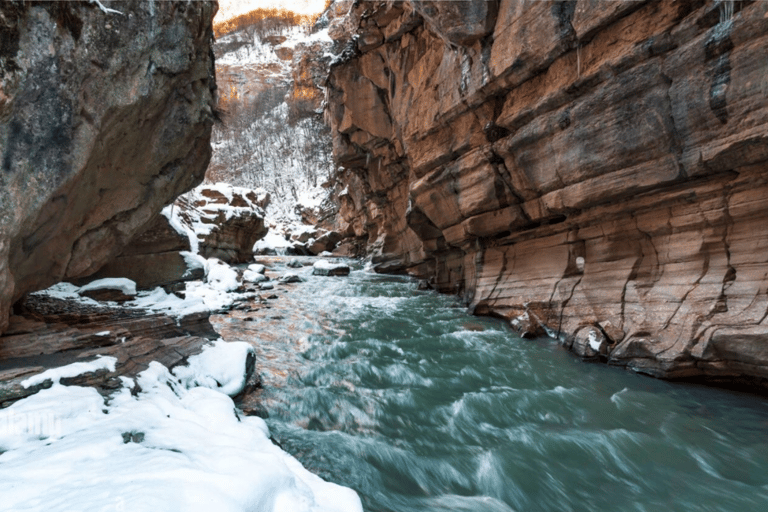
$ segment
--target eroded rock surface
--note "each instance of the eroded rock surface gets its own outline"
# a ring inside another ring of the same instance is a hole
[[[215,81],[211,44],[211,21],[217,7],[214,1],[189,2],[183,0],[158,2],[108,1],[120,14],[103,12],[95,2],[3,2],[0,6],[0,157],[0,186],[4,194],[0,206],[0,333],[7,328],[10,305],[26,293],[61,281],[90,275],[115,255],[168,202],[201,181],[211,155],[210,139]]]
[[[195,240],[193,249],[205,258],[217,258],[228,263],[244,263],[250,261],[254,255],[253,246],[270,231],[264,220],[264,212],[259,205],[269,201],[269,195],[262,190],[256,191],[239,187],[233,187],[226,184],[217,184],[209,186],[204,185],[177,199],[173,206],[178,209],[177,216]]]
[[[406,271],[430,280],[440,291],[461,293],[478,313],[504,316],[531,334],[546,328],[579,354],[666,378],[750,379],[764,386],[768,375],[768,223],[768,59],[768,4],[760,2],[576,0],[564,2],[492,2],[360,2],[348,4],[349,16],[331,34],[348,48],[330,72],[326,115],[333,127],[335,159],[346,169],[339,174],[340,233],[365,241],[375,264],[386,271]]]
[[[11,317],[10,327],[0,339],[0,408],[49,386],[50,381],[27,387],[21,385],[25,379],[45,370],[77,362],[90,361],[97,356],[112,356],[118,360],[114,371],[101,370],[61,381],[69,385],[94,386],[105,392],[119,388],[121,384],[119,376],[133,377],[147,368],[150,362],[157,361],[169,368],[186,363],[188,357],[200,352],[204,344],[219,336],[208,321],[208,313],[190,315],[178,320],[162,314],[152,314],[141,310],[90,305],[33,294],[25,298],[17,307],[20,314]]]

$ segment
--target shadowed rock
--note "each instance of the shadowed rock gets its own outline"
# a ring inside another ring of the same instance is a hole
[[[105,13],[93,2],[3,2],[0,6],[0,29],[3,41],[0,59],[0,186],[4,194],[0,206],[0,332],[6,329],[10,305],[28,292],[65,280],[88,276],[120,252],[123,246],[166,204],[201,181],[211,155],[210,139],[215,78],[211,47],[211,22],[217,3],[210,1],[129,2],[116,0],[109,5],[123,14]]]

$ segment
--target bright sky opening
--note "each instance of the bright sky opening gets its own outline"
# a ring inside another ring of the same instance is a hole
[[[259,8],[281,8],[295,12],[299,14],[315,14],[323,11],[325,0],[292,0],[288,1],[266,0],[219,0],[219,9],[213,23],[219,23]]]

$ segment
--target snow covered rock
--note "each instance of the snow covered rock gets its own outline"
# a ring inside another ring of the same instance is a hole
[[[254,245],[268,233],[269,229],[265,224],[264,213],[259,204],[264,198],[264,191],[256,191],[221,183],[211,185],[204,185],[177,199],[173,206],[165,209],[164,214],[171,218],[171,223],[179,229],[185,231],[189,237],[193,252],[197,252],[205,258],[216,258],[229,263],[243,263],[251,260],[254,254]]]
[[[286,266],[289,268],[301,268],[304,266],[303,265],[298,259],[294,258],[288,262]]]
[[[220,340],[204,348],[201,354],[190,357],[188,365],[176,367],[172,373],[179,378],[183,385],[188,388],[200,386],[218,390],[231,397],[238,395],[245,389],[247,382],[255,370],[255,354],[252,346],[244,342],[228,342]]]
[[[3,463],[0,467],[0,489],[3,510],[48,511],[53,510],[154,512],[176,510],[189,512],[220,511],[362,512],[361,500],[353,490],[324,481],[301,466],[299,462],[271,442],[269,428],[261,418],[239,416],[229,395],[240,386],[252,352],[243,344],[234,343],[222,345],[218,343],[197,357],[190,358],[189,366],[171,371],[156,361],[135,378],[121,378],[122,384],[108,401],[93,388],[57,384],[0,411],[1,425],[16,425],[18,418],[35,418],[37,428],[0,428]]]
[[[243,280],[248,282],[257,283],[268,281],[269,279],[268,277],[261,273],[256,272],[250,269],[246,269],[243,274]]]
[[[239,286],[237,271],[225,263],[212,257],[207,264],[206,280],[209,285],[215,289],[226,292],[236,290]]]
[[[297,274],[288,272],[281,277],[280,278],[278,282],[287,284],[288,283],[295,283],[302,282],[302,280]]]
[[[91,298],[98,301],[109,301],[122,302],[132,300],[136,295],[136,283],[130,279],[122,278],[104,278],[92,282],[82,287],[78,291],[79,295]]]
[[[313,264],[313,275],[324,276],[345,276],[350,274],[350,268],[348,265],[341,263],[335,263],[322,259]]]

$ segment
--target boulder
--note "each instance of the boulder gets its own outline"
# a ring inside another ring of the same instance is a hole
[[[297,274],[293,273],[287,273],[285,274],[279,278],[279,282],[284,284],[301,282],[303,281]],[[267,288],[263,288],[261,289],[265,289]]]
[[[130,279],[122,278],[106,278],[96,280],[81,287],[78,291],[79,295],[91,298],[98,301],[108,301],[123,302],[134,299],[136,295],[136,283]]]
[[[3,41],[0,57],[0,187],[4,194],[0,206],[0,332],[6,329],[10,305],[27,293],[61,281],[91,275],[112,258],[170,201],[202,180],[211,155],[210,140],[214,106],[215,74],[211,46],[216,1],[186,2],[182,10],[177,2],[141,2],[113,1],[109,6],[122,14],[102,11],[97,2],[0,2],[0,29]]]
[[[313,275],[324,276],[345,276],[350,274],[350,267],[343,263],[331,262],[327,260],[319,260],[313,264]]]
[[[285,265],[289,268],[294,268],[294,269],[303,267],[303,264],[298,260],[299,259],[293,258]]]

